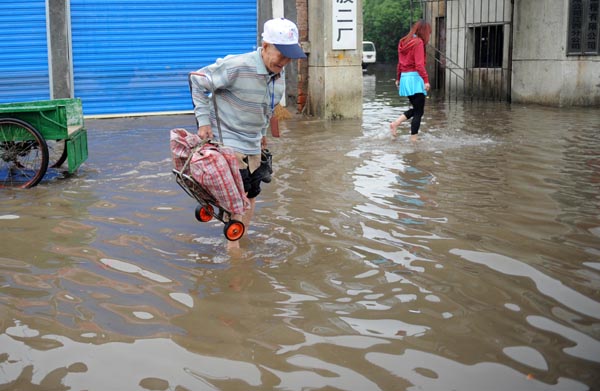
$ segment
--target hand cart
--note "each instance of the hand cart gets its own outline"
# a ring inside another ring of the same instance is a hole
[[[218,202],[213,195],[209,192],[189,174],[189,164],[194,151],[191,151],[190,157],[180,170],[174,169],[172,171],[179,186],[191,197],[195,199],[198,203],[195,210],[195,216],[198,221],[203,222],[211,221],[213,217],[225,224],[223,233],[229,241],[235,241],[240,239],[243,235],[245,231],[245,227],[242,222],[232,218],[231,212],[222,207]],[[206,140],[195,148],[200,149],[205,143],[211,143],[216,146],[222,145],[222,137],[219,117],[218,115],[216,97],[214,91],[212,80],[208,75],[193,72],[189,74],[190,90],[191,88],[191,77],[196,76],[206,78],[212,88],[208,92],[212,96],[212,100],[216,116],[217,126],[219,133],[220,143],[212,140]]]
[[[189,174],[189,164],[192,159],[188,159],[184,166],[180,170],[174,169],[171,171],[174,173],[176,181],[179,185],[187,194],[198,202],[194,214],[197,220],[201,222],[208,222],[214,217],[225,224],[223,232],[226,238],[231,241],[239,240],[243,235],[245,231],[245,227],[242,222],[231,218],[232,214],[220,205],[213,195],[208,192],[204,187]],[[206,141],[206,143],[210,143],[217,144],[211,141]],[[203,144],[196,148],[200,148]]]
[[[0,188],[12,187],[21,188],[29,188],[38,184],[43,178],[49,168],[59,169],[66,160],[68,165],[67,173],[72,174],[88,158],[87,141],[87,132],[85,128],[81,100],[77,99],[60,99],[44,101],[23,102],[0,104]]]

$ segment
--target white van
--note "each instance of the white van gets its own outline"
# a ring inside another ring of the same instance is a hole
[[[363,41],[362,66],[363,69],[366,69],[369,64],[372,64],[376,62],[376,49],[374,43],[369,41]]]

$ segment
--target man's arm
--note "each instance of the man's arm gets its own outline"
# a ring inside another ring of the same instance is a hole
[[[190,86],[194,109],[194,114],[196,118],[198,126],[198,134],[202,139],[213,138],[209,116],[210,108],[210,103],[209,94],[212,88],[206,75],[203,68],[199,71],[190,73]]]

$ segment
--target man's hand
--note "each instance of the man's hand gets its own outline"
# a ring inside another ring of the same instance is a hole
[[[203,140],[208,139],[212,139],[214,138],[211,127],[210,125],[203,125],[205,126],[200,126],[198,129],[198,133],[199,137]]]
[[[263,136],[261,140],[261,149],[266,149],[267,147],[267,137],[265,136]]]

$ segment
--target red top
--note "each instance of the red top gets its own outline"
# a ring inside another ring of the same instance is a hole
[[[425,66],[425,50],[423,40],[417,37],[404,41],[405,42],[400,41],[398,47],[398,57],[399,59],[397,67],[397,75],[396,80],[399,81],[401,73],[416,71],[423,79],[425,83],[429,83],[428,75]]]

